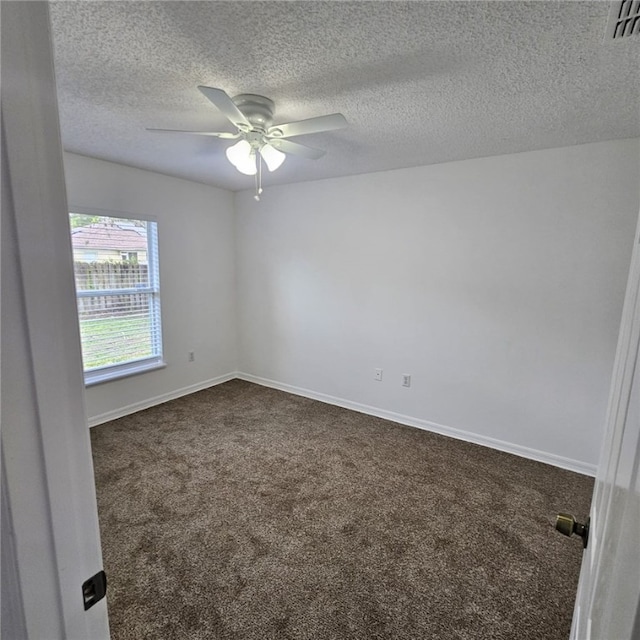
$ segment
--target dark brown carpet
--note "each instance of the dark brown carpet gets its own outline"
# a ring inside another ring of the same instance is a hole
[[[236,380],[91,429],[105,567],[109,578],[109,612],[113,639],[430,639],[564,639],[568,637],[582,549],[579,541],[558,535],[551,524],[557,511],[570,511],[582,516],[588,512],[593,482],[586,477],[514,456]]]

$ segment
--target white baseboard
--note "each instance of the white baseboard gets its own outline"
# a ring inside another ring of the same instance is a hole
[[[207,380],[160,395],[107,412],[88,418],[88,424],[90,428],[98,425],[166,402],[228,381],[238,377],[235,372],[232,372]]]
[[[564,457],[447,426],[329,395],[241,372],[231,372],[226,374],[185,387],[98,415],[89,418],[88,425],[92,427],[166,402],[237,378],[246,381],[355,411],[387,420],[495,449],[593,477],[598,469],[595,465]]]
[[[480,445],[590,476],[595,476],[597,469],[595,465],[488,437],[466,431],[453,428],[428,421],[362,404],[325,394],[241,372],[237,372],[236,377],[243,380],[290,393],[388,420],[405,425],[414,427]]]

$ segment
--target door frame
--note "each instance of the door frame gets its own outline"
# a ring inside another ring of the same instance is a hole
[[[591,609],[593,589],[597,583],[603,561],[604,541],[617,524],[610,522],[609,514],[611,507],[612,493],[610,473],[617,464],[624,433],[624,425],[640,348],[640,217],[639,213],[631,259],[612,375],[605,428],[593,495],[590,518],[589,544],[584,554],[576,597],[570,640],[588,640],[591,636]],[[636,604],[635,623],[635,632],[640,634],[640,598]]]
[[[61,141],[47,2],[0,2],[2,37],[2,323],[2,465],[3,485],[2,554],[14,570],[2,575],[2,593],[19,611],[2,622],[3,637],[97,640],[109,638],[106,599],[85,611],[81,584],[102,569],[102,561],[89,433],[84,404],[84,386]]]

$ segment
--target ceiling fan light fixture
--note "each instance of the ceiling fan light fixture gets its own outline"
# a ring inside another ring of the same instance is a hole
[[[226,155],[230,163],[242,174],[256,177],[256,200],[261,192],[262,159],[270,172],[277,170],[289,154],[316,160],[324,155],[324,151],[305,146],[288,138],[345,128],[348,124],[343,114],[336,113],[272,126],[275,104],[267,97],[254,94],[241,94],[232,98],[222,89],[202,85],[197,88],[227,119],[236,129],[235,133],[212,131],[180,131],[172,129],[149,129],[155,131],[209,136],[221,139],[240,140],[226,149]]]
[[[260,153],[266,164],[269,171],[272,172],[278,169],[284,161],[286,157],[286,154],[276,149],[270,144],[265,144],[260,148]]]
[[[238,171],[246,175],[255,175],[257,172],[256,157],[255,152],[249,142],[243,139],[226,149],[226,155],[230,163],[234,165]]]

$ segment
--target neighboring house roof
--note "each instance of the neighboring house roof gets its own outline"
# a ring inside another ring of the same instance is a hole
[[[76,228],[72,230],[72,245],[74,249],[95,249],[125,251],[147,251],[147,245],[146,228],[129,225],[124,226],[101,223],[95,223],[90,225]]]

